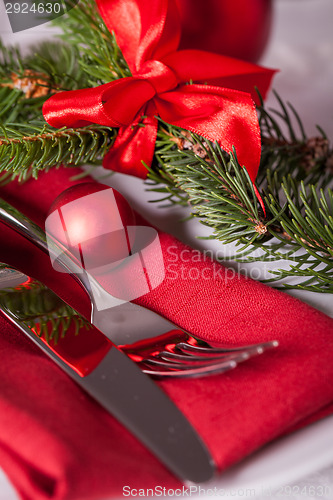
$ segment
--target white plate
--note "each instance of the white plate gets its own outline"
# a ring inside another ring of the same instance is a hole
[[[265,447],[225,473],[216,481],[212,482],[212,487],[229,491],[229,495],[225,494],[223,498],[234,498],[247,496],[256,497],[274,497],[286,498],[288,488],[283,496],[278,490],[274,496],[274,491],[282,486],[294,484],[313,472],[321,470],[333,464],[333,415],[327,418],[285,437],[279,439]],[[333,498],[333,491],[331,491],[328,498]]]
[[[236,500],[243,498],[284,499],[289,496],[289,487],[296,484],[308,475],[333,465],[333,415],[283,438],[279,439],[268,445],[245,460],[224,473],[217,479],[208,483],[200,485],[201,490],[199,495],[199,485],[188,485],[187,487],[191,493],[191,498],[198,499],[208,499],[214,496]],[[0,500],[20,500],[5,475],[0,468]],[[317,494],[314,498],[328,499],[333,498],[332,484],[326,486],[326,495]],[[312,483],[312,487],[317,488],[317,493],[321,492],[320,488],[326,485]],[[303,500],[309,498],[312,490],[308,488],[309,495],[304,491],[302,496]],[[111,500],[119,500],[127,497],[122,496]],[[173,496],[171,490],[168,496]],[[156,485],[163,488],[163,484]],[[216,491],[218,495],[211,495]],[[128,486],[132,485],[128,480]]]

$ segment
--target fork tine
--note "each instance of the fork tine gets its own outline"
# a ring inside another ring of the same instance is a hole
[[[185,352],[200,354],[205,354],[211,356],[242,351],[246,351],[248,352],[253,350],[259,353],[265,350],[274,348],[278,346],[278,341],[271,341],[262,343],[244,346],[230,347],[204,347],[197,345],[190,344],[183,342],[177,343],[177,348],[181,349],[184,353]]]
[[[188,363],[198,364],[203,363],[215,363],[219,361],[227,362],[227,361],[240,358],[241,359],[244,357],[248,358],[248,352],[237,352],[237,353],[212,356],[206,356],[204,355],[198,356],[190,354],[180,354],[173,352],[166,351],[162,351],[158,356],[159,358],[167,360],[170,362],[181,362],[185,364]]]
[[[236,367],[238,364],[263,353],[268,348],[273,348],[279,345],[277,341],[263,343],[251,346],[243,352],[238,348],[232,355],[232,350],[226,351],[230,354],[223,357],[197,356],[193,355],[191,350],[187,355],[182,355],[167,351],[163,351],[155,354],[148,358],[144,359],[140,362],[141,369],[146,373],[156,377],[186,378],[201,377],[223,373]]]
[[[145,367],[145,363],[141,368],[143,372],[152,376],[164,378],[195,378],[209,376],[226,372],[232,370],[239,364],[235,361],[231,361],[228,363],[216,363],[212,365],[186,369],[185,370],[182,364],[180,369],[171,370],[168,363],[168,370],[155,370],[150,367]]]
[[[227,365],[231,363],[244,361],[250,357],[249,353],[244,353],[225,359],[217,361],[213,359],[204,359],[200,361],[196,360],[192,360],[191,357],[187,357],[186,362],[181,359],[164,357],[161,352],[161,355],[157,357],[153,357],[145,359],[144,362],[151,364],[167,367],[173,369],[177,367],[185,370],[197,367],[205,366],[222,365],[224,364]]]

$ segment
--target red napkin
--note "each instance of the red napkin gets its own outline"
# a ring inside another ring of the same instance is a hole
[[[242,459],[276,437],[331,413],[333,409],[333,320],[298,300],[227,270],[223,267],[202,258],[200,262],[191,262],[193,251],[168,234],[159,233],[167,271],[165,281],[154,290],[136,301],[159,312],[202,338],[227,343],[249,343],[276,339],[281,342],[278,349],[246,363],[227,374],[201,379],[160,382],[161,386],[188,418],[206,443],[221,471]],[[28,500],[62,499],[74,500],[95,499],[122,494],[125,486],[132,488],[179,487],[179,482],[133,437],[113,417],[108,414],[2,317],[0,317],[0,463],[22,498]],[[18,267],[32,276],[43,280],[81,312],[88,314],[89,302],[68,275],[54,272],[47,257],[2,225],[0,259]],[[59,169],[40,176],[39,181],[30,181],[19,187],[14,183],[0,190],[0,195],[42,226],[53,199],[71,184],[70,178],[76,171],[72,169]],[[198,279],[187,279],[193,266],[197,269]],[[178,259],[185,250],[186,261]],[[178,279],[174,279],[174,270],[179,272]]]

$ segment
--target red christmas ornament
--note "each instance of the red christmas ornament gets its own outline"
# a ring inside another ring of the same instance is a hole
[[[200,49],[254,62],[258,61],[266,45],[270,31],[272,16],[272,0],[177,0],[181,11],[182,19],[182,34],[180,49]]]
[[[80,262],[83,268],[97,272],[99,268],[124,259],[130,254],[130,247],[128,237],[127,226],[135,226],[135,215],[127,201],[117,190],[101,184],[92,182],[75,185],[64,191],[52,204],[49,215],[46,221],[46,231],[54,237],[75,255]]]

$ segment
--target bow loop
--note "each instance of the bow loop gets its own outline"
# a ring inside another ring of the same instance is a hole
[[[96,0],[100,12],[106,25],[110,32],[114,31],[117,42],[132,72],[139,72],[144,62],[152,59],[161,60],[164,56],[177,50],[180,41],[181,31],[181,23],[179,10],[175,0]]]
[[[138,75],[134,75],[136,76],[148,80],[151,85],[153,86],[156,93],[157,94],[172,90],[178,86],[178,81],[176,76],[172,69],[167,66],[163,62],[155,60],[150,60],[143,64]]]
[[[186,83],[190,81],[200,84],[205,84],[238,90],[249,93],[256,102],[259,99],[255,87],[259,88],[262,97],[265,98],[275,71],[263,67],[249,62],[239,60],[223,55],[197,50],[186,49],[177,51],[169,54],[163,58],[163,62],[172,69],[180,83]]]
[[[71,127],[79,127],[88,125],[92,123],[113,127],[120,127],[130,125],[141,109],[155,94],[154,89],[146,80],[132,77],[124,78],[93,88],[76,90],[57,93],[50,97],[43,105],[43,111],[44,117],[50,125],[59,128],[64,126]]]

